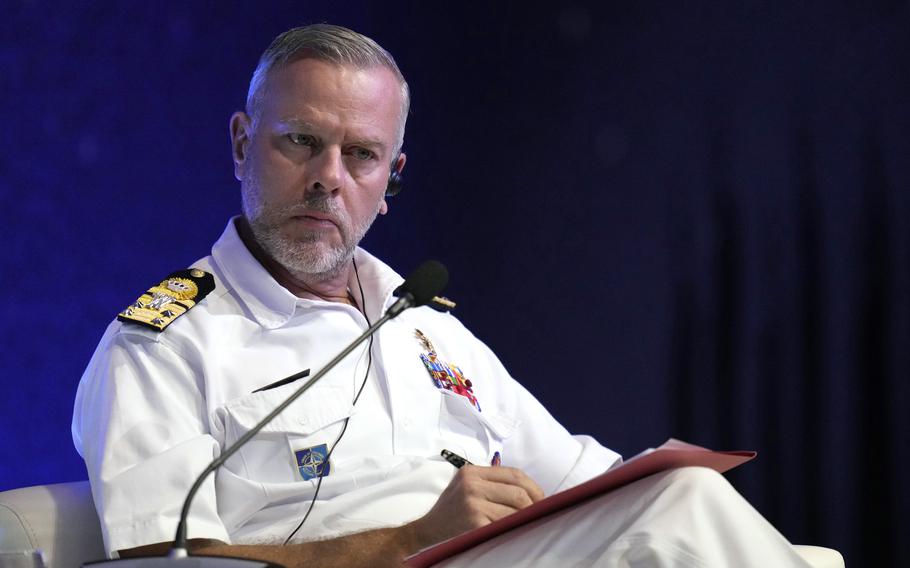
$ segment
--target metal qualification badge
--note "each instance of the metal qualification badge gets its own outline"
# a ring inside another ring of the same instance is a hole
[[[479,413],[481,409],[479,403],[472,389],[472,382],[464,377],[463,373],[459,367],[445,362],[439,359],[435,349],[428,337],[422,333],[419,329],[415,329],[415,335],[426,350],[420,357],[428,371],[436,387],[454,392],[468,399]]]

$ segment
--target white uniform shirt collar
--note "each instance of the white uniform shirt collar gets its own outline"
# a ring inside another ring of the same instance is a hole
[[[212,249],[212,256],[225,285],[237,295],[260,325],[270,329],[281,327],[293,316],[298,307],[309,307],[326,302],[298,298],[277,282],[250,252],[239,236],[235,223],[238,217],[229,220],[223,233]],[[392,291],[404,281],[395,271],[366,251],[358,247],[355,251],[354,256],[366,300],[367,316],[372,321],[378,319],[391,299]],[[364,306],[365,299],[361,298],[356,276],[352,271],[349,288],[360,306]]]

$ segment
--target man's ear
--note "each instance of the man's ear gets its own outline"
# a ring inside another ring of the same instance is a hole
[[[399,175],[402,173],[404,166],[406,162],[406,155],[402,151],[392,166]],[[381,215],[385,215],[388,211],[388,205],[384,195],[380,202],[379,207],[378,213]]]
[[[400,152],[393,166],[398,173],[402,174],[406,161],[407,157],[404,152]]]
[[[252,119],[244,112],[239,111],[232,114],[230,121],[230,132],[232,151],[232,155],[234,166],[234,175],[237,180],[241,182],[244,172],[244,166],[247,158],[249,143],[251,139]]]

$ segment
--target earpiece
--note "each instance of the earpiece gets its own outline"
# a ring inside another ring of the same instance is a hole
[[[403,185],[402,174],[395,168],[398,161],[397,157],[393,161],[391,167],[385,195],[389,197],[397,195],[402,189]]]

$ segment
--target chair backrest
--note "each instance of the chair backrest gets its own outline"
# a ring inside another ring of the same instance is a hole
[[[43,551],[48,568],[78,568],[83,562],[104,559],[105,555],[100,524],[93,503],[90,486],[86,481],[28,487],[0,492],[0,550],[28,550],[39,549]]]

